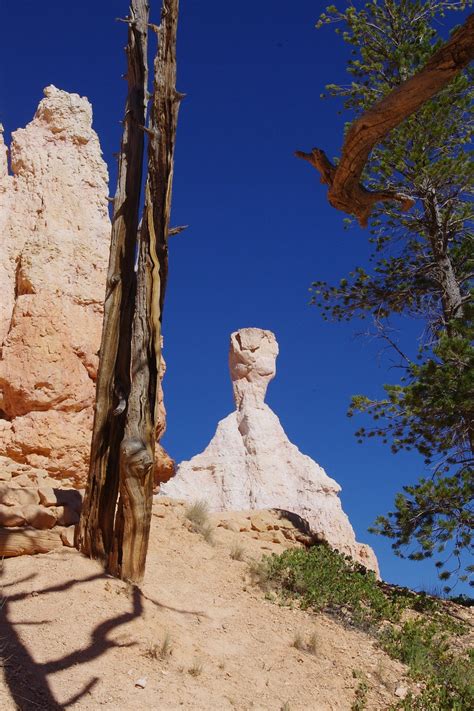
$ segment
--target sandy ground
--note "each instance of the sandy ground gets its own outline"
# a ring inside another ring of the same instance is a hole
[[[216,527],[214,547],[205,542],[200,534],[190,531],[181,504],[155,507],[145,581],[138,589],[105,575],[99,565],[66,548],[43,555],[5,560],[0,581],[4,600],[0,630],[3,664],[0,697],[0,710],[109,709],[114,711],[191,709],[200,710],[250,709],[295,711],[351,710],[359,680],[353,671],[365,673],[369,684],[367,709],[386,709],[397,700],[393,692],[404,679],[404,668],[377,649],[373,641],[364,633],[347,629],[323,613],[318,615],[277,605],[249,582],[248,562],[270,552],[281,552],[284,546],[259,539],[253,532],[235,532]],[[301,652],[292,645],[298,633],[307,638],[315,633],[315,653]],[[230,554],[237,544],[245,550],[245,560],[234,560]],[[142,678],[144,689],[135,684]]]

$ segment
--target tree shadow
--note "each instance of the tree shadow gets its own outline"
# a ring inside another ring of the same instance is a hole
[[[92,677],[79,692],[61,704],[55,698],[47,678],[51,675],[98,658],[113,647],[132,647],[134,642],[126,644],[117,642],[110,638],[112,632],[140,617],[143,613],[144,598],[148,600],[156,606],[166,608],[183,614],[200,615],[204,613],[176,609],[161,603],[143,594],[138,586],[130,586],[131,609],[101,622],[92,630],[89,645],[57,659],[41,663],[35,660],[16,630],[17,626],[41,624],[35,621],[12,622],[10,618],[13,603],[23,600],[31,595],[44,595],[66,592],[77,585],[94,581],[99,579],[110,580],[110,576],[101,572],[81,579],[76,579],[31,592],[19,592],[3,597],[0,612],[0,664],[3,669],[4,680],[10,692],[13,701],[19,711],[62,711],[70,707],[91,691],[99,681],[99,677]],[[7,584],[3,587],[10,587],[36,577],[32,575]]]

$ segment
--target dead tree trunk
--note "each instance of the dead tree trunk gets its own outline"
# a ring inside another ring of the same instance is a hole
[[[109,568],[113,573],[123,578],[138,581],[143,577],[148,544],[151,516],[158,387],[161,355],[161,325],[168,267],[168,242],[175,139],[179,104],[182,96],[176,92],[176,38],[179,0],[164,0],[160,27],[156,29],[158,37],[158,50],[154,64],[154,83],[148,134],[148,174],[146,183],[144,212],[139,239],[137,278],[137,295],[132,337],[131,382],[124,437],[120,448],[120,489],[114,545]]]
[[[118,167],[118,182],[115,198],[109,263],[104,310],[104,316],[96,394],[96,401],[88,482],[79,526],[79,549],[86,555],[106,562],[112,546],[116,504],[119,486],[119,453],[125,425],[127,399],[130,391],[130,350],[135,293],[135,274],[134,270],[142,176],[146,106],[148,7],[146,0],[132,0],[128,19],[127,70],[128,93],[126,102],[124,124]]]
[[[116,201],[97,393],[97,399],[88,486],[80,524],[79,547],[86,555],[101,559],[112,574],[139,583],[144,573],[151,517],[155,439],[157,416],[157,392],[161,354],[161,323],[167,272],[167,248],[175,135],[180,96],[176,91],[176,36],[179,0],[163,0],[161,24],[157,31],[159,44],[154,66],[154,84],[149,126],[145,128],[145,103],[147,79],[146,42],[148,23],[148,2],[133,0],[129,22],[129,89],[119,171],[119,184]],[[148,171],[143,219],[138,231],[138,208],[143,150],[143,135],[148,134]],[[126,225],[131,230],[120,229],[121,222],[127,214],[127,198],[135,210]],[[134,269],[137,250],[138,263],[136,274]],[[123,185],[130,186],[130,193],[123,189]]]
[[[381,139],[435,95],[469,64],[474,59],[474,15],[470,15],[462,27],[457,30],[448,42],[435,52],[429,61],[419,72],[396,88],[353,123],[347,134],[342,151],[341,159],[337,167],[331,163],[324,152],[316,147],[309,153],[297,151],[296,156],[308,161],[319,171],[321,182],[329,185],[328,200],[333,207],[355,216],[363,227],[367,225],[367,221],[376,202],[396,200],[400,202],[403,209],[408,210],[415,202],[410,197],[389,191],[370,191],[361,186],[360,179],[371,151]]]

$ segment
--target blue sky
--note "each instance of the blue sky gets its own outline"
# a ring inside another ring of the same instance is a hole
[[[382,383],[397,381],[396,362],[381,354],[381,344],[356,335],[364,323],[326,324],[309,304],[309,286],[314,279],[336,281],[367,258],[367,234],[358,228],[342,230],[343,215],[331,208],[314,169],[293,157],[293,150],[323,146],[331,157],[340,151],[343,121],[337,102],[319,100],[326,83],[345,82],[346,48],[329,27],[318,31],[313,26],[326,3],[310,0],[256,0],[252,4],[206,0],[182,0],[178,48],[178,89],[188,95],[181,105],[177,141],[172,223],[191,225],[187,231],[173,238],[170,245],[170,275],[164,326],[167,373],[164,385],[169,427],[163,443],[178,462],[204,449],[220,420],[233,408],[227,362],[229,332],[253,325],[275,331],[280,347],[276,379],[269,387],[268,402],[280,418],[290,439],[342,485],[342,502],[360,540],[370,543],[377,553],[384,579],[401,584],[431,589],[440,586],[433,564],[398,560],[387,541],[366,532],[376,516],[390,509],[395,492],[418,477],[422,460],[410,454],[395,455],[375,441],[359,446],[353,434],[358,423],[345,417],[351,394],[380,395]],[[127,3],[108,0],[76,3],[0,0],[4,29],[0,51],[0,119],[8,132],[29,122],[46,84],[86,95],[94,106],[94,121],[111,174],[111,195],[115,190],[115,153],[119,146],[125,87],[123,80],[126,27],[114,18],[127,15]],[[401,321],[405,341],[413,345],[421,326]],[[152,0],[152,19],[158,22],[160,2]]]

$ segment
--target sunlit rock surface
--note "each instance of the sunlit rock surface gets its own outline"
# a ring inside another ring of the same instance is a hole
[[[31,123],[12,133],[9,174],[6,146],[0,133],[0,454],[30,469],[32,478],[38,469],[75,486],[83,486],[87,476],[106,278],[111,228],[108,210],[108,175],[97,135],[92,128],[92,108],[88,99],[48,86]],[[173,472],[173,461],[163,452],[157,464],[156,480],[166,480]],[[159,433],[165,429],[165,410],[160,392]]]
[[[204,499],[212,511],[280,508],[297,513],[309,523],[311,530],[335,548],[378,572],[376,556],[369,546],[356,542],[354,532],[339,499],[340,486],[311,458],[303,454],[288,439],[276,415],[264,402],[268,384],[275,376],[278,345],[273,333],[258,328],[246,328],[231,334],[229,363],[236,410],[219,422],[215,435],[205,450],[191,459],[180,464],[175,478],[160,488],[165,495],[190,501]]]

